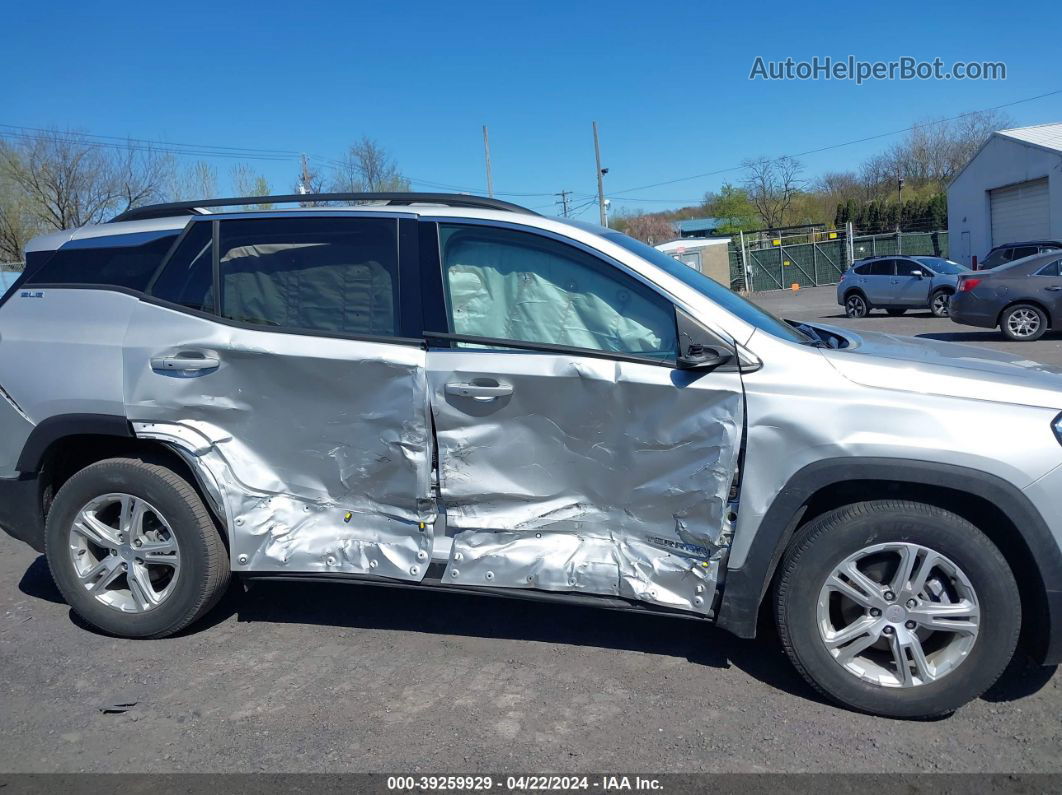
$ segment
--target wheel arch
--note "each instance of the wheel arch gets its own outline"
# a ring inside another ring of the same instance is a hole
[[[34,428],[24,446],[18,461],[18,471],[36,478],[36,496],[33,511],[42,531],[55,494],[73,474],[98,461],[119,457],[140,457],[170,468],[186,480],[200,495],[225,538],[225,524],[194,470],[178,452],[164,442],[137,438],[129,421],[124,416],[97,414],[67,414],[46,418]]]
[[[904,498],[936,505],[962,516],[983,531],[999,547],[1022,587],[1024,645],[1043,663],[1062,663],[1062,553],[1042,517],[1021,490],[994,475],[959,466],[914,460],[878,458],[864,459],[843,458],[818,461],[799,470],[779,493],[761,522],[744,565],[727,571],[717,613],[717,624],[742,637],[754,638],[764,599],[774,580],[780,560],[799,527],[816,516],[846,504],[869,499]]]

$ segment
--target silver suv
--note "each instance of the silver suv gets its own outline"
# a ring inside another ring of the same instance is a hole
[[[972,272],[958,263],[936,256],[895,256],[870,257],[855,261],[850,268],[842,274],[836,288],[836,299],[849,318],[863,318],[873,309],[882,308],[891,316],[902,316],[908,309],[928,308],[935,317],[948,318],[951,297],[957,292],[959,277]]]
[[[45,555],[58,587],[82,619],[111,634],[154,639],[181,631],[215,605],[231,577],[327,579],[549,599],[712,622],[744,638],[754,637],[761,614],[773,611],[784,647],[800,672],[827,696],[859,710],[904,718],[944,714],[984,692],[1005,669],[1020,638],[1043,663],[1062,661],[1062,377],[1028,360],[980,349],[782,321],[669,256],[610,229],[543,217],[506,203],[461,195],[356,194],[218,200],[137,208],[106,224],[41,237],[28,245],[26,271],[0,303],[0,524]],[[234,206],[298,201],[329,205],[239,212]]]

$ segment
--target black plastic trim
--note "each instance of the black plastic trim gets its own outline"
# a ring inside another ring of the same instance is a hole
[[[79,413],[58,415],[46,418],[34,427],[24,445],[16,466],[19,472],[33,474],[38,473],[45,452],[56,441],[65,437],[77,435],[99,435],[132,438],[134,434],[127,418],[123,416],[100,414]]]
[[[808,465],[794,474],[779,493],[761,521],[752,546],[743,565],[727,572],[716,623],[740,637],[755,638],[759,609],[780,559],[799,522],[807,502],[818,490],[837,483],[870,480],[941,487],[970,494],[989,501],[1013,521],[1037,565],[1047,599],[1048,615],[1047,635],[1043,663],[1048,664],[1062,663],[1062,553],[1044,519],[1024,494],[1016,487],[996,476],[965,467],[917,460],[885,458],[839,458],[819,461]]]
[[[699,621],[710,621],[711,617],[658,605],[606,595],[559,592],[520,588],[505,588],[458,585],[445,581],[441,577],[441,566],[433,564],[429,571],[440,576],[426,576],[420,581],[403,581],[372,575],[349,573],[244,572],[239,575],[243,580],[258,581],[324,582],[427,590],[550,603],[631,612],[636,612]]]
[[[35,474],[24,474],[15,479],[0,479],[0,528],[10,536],[27,544],[38,552],[44,552],[44,525],[39,480]]]
[[[462,194],[399,192],[368,192],[355,193],[295,194],[267,196],[217,198],[147,205],[130,209],[111,219],[109,223],[177,216],[184,214],[201,214],[200,210],[213,207],[228,207],[271,204],[288,204],[314,202],[384,201],[391,206],[406,206],[419,203],[450,206],[499,210],[534,215],[540,215],[529,209],[506,201]]]

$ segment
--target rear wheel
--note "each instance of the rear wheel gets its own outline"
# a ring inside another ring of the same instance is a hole
[[[164,466],[132,458],[104,460],[75,473],[60,489],[49,511],[45,535],[46,556],[54,580],[70,606],[85,620],[107,633],[132,638],[163,637],[179,631],[208,611],[223,594],[229,579],[227,553],[219,532],[197,492],[182,478]]]
[[[1045,313],[1037,306],[1030,304],[1018,304],[1006,309],[1000,319],[1000,328],[1004,336],[1013,341],[1033,341],[1043,336],[1047,329],[1047,318]]]
[[[898,316],[902,316],[906,312],[906,308],[890,308],[886,310],[887,314],[894,317]]]
[[[946,714],[980,695],[995,682],[1013,655],[1021,622],[1020,600],[1015,580],[1003,556],[984,534],[955,514],[925,504],[890,500],[858,503],[831,511],[809,522],[796,537],[783,559],[775,606],[779,631],[788,655],[804,677],[828,697],[857,710],[891,717],[922,718]]]
[[[859,293],[852,293],[847,296],[845,300],[845,312],[847,317],[852,318],[863,318],[868,314],[870,307],[863,295]]]
[[[931,296],[930,303],[930,308],[932,313],[935,317],[942,318],[949,317],[951,293],[945,290],[938,290]]]

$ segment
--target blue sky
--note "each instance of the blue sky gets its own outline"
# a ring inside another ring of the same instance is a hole
[[[1058,5],[1046,2],[999,3],[971,0],[959,8],[933,3],[754,3],[539,2],[535,3],[343,2],[87,3],[83,2],[11,3],[0,36],[8,71],[0,103],[0,123],[208,145],[303,151],[325,158],[336,158],[351,141],[367,134],[387,146],[417,189],[434,189],[431,183],[485,191],[481,124],[490,125],[495,190],[521,203],[548,211],[560,189],[590,196],[595,189],[591,120],[600,126],[607,192],[618,206],[658,209],[692,202],[739,171],[638,190],[631,188],[735,166],[748,157],[797,153],[905,127],[928,117],[949,116],[1062,89],[1057,47],[1049,43]],[[754,60],[849,56],[865,60],[900,58],[1006,61],[1006,81],[768,82],[747,79]],[[887,138],[803,157],[808,175],[851,167],[895,140]],[[1019,125],[1062,121],[1062,94],[1005,109]],[[281,193],[291,189],[297,167],[294,157],[276,161],[246,159]],[[220,173],[227,175],[233,160],[216,158]]]

